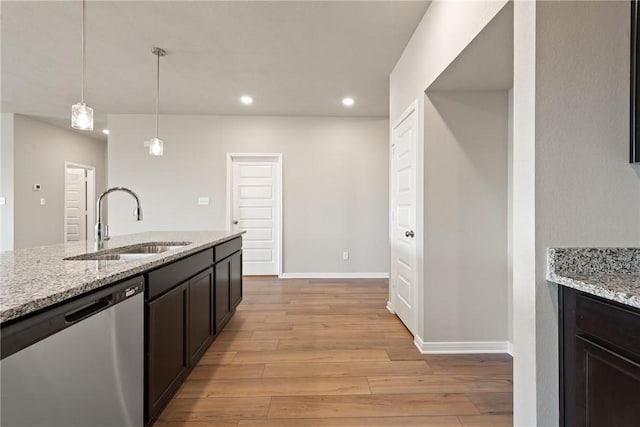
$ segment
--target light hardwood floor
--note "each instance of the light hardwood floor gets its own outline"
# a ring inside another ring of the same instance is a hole
[[[421,355],[414,346],[410,335],[398,319],[386,310],[388,280],[284,280],[263,278],[245,278],[243,301],[232,319],[204,356],[155,424],[156,427],[325,427],[512,426],[512,363],[509,355]]]

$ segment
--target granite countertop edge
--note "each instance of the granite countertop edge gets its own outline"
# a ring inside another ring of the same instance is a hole
[[[77,285],[65,286],[58,290],[54,287],[59,283],[54,280],[47,290],[42,284],[43,280],[35,274],[32,282],[35,286],[42,285],[30,298],[25,298],[23,289],[16,290],[13,294],[11,289],[7,290],[12,280],[2,272],[0,284],[3,288],[0,301],[0,323],[14,321],[21,317],[38,311],[131,277],[220,244],[244,234],[243,232],[156,232],[142,233],[114,238],[110,248],[133,245],[141,243],[172,241],[195,241],[181,248],[154,255],[146,259],[131,261],[105,261],[85,260],[61,261],[65,263],[72,263],[78,266],[94,266],[98,263],[115,267],[112,272],[106,271],[105,275],[100,277],[94,277],[88,274],[86,279],[75,277],[68,280],[77,280]],[[37,253],[48,249],[61,251],[66,244],[46,247],[27,248],[19,250],[22,257],[28,256],[29,252]],[[194,233],[205,234],[210,233],[212,237],[194,239]],[[88,250],[64,255],[69,256],[81,255],[94,251]],[[1,261],[13,254],[9,253],[0,255]],[[25,274],[19,277],[24,282]],[[62,258],[54,260],[58,263]]]
[[[629,247],[621,248],[605,247],[607,248],[548,248],[547,253],[547,268],[546,279],[551,282],[609,300],[640,309],[640,248]]]
[[[596,296],[640,309],[640,288],[633,290],[628,289],[631,286],[625,286],[623,282],[629,282],[636,285],[640,282],[640,279],[626,279],[618,275],[611,274],[597,277],[582,277],[578,278],[567,275],[552,273],[547,273],[547,280],[556,284],[581,291]]]

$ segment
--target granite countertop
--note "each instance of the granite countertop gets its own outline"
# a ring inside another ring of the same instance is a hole
[[[547,252],[547,280],[568,287],[607,299],[638,308],[640,308],[640,248],[549,248]]]
[[[140,259],[128,260],[64,260],[64,258],[95,252],[93,244],[85,241],[15,250],[0,254],[0,322],[5,322],[132,276],[239,236],[244,232],[208,231],[168,231],[166,232],[149,232],[115,237],[105,242],[104,250],[143,243],[191,242],[186,246]]]

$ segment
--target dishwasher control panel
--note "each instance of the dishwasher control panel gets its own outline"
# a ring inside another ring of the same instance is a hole
[[[115,296],[116,302],[120,301],[140,293],[144,291],[144,282],[140,281],[139,283],[128,287],[119,292]]]

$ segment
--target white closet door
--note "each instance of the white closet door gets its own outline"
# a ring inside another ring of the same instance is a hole
[[[393,129],[392,164],[392,203],[391,274],[391,283],[394,302],[392,307],[398,316],[411,332],[415,335],[417,319],[417,276],[416,272],[417,256],[416,234],[417,192],[416,169],[416,130],[415,109]]]
[[[277,275],[279,271],[279,257],[278,242],[279,228],[278,213],[279,206],[278,195],[278,163],[259,159],[252,160],[244,159],[234,159],[233,163],[232,206],[232,229],[247,231],[243,236],[243,275]]]
[[[66,241],[81,241],[87,239],[87,195],[86,186],[85,169],[77,168],[66,168],[66,186],[65,190],[66,196],[66,210],[65,214],[66,228]]]

